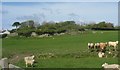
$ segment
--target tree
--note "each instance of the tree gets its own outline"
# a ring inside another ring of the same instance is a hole
[[[21,25],[19,22],[14,22],[12,26],[15,27],[16,27],[16,31],[17,29],[17,27]]]
[[[35,24],[33,20],[26,20],[28,21],[21,22],[21,26],[18,28],[23,28],[27,26],[28,27],[30,27],[35,28]]]
[[[114,28],[114,25],[112,23],[108,23],[104,21],[103,22],[99,22],[98,25],[99,28]]]
[[[98,23],[98,28],[106,28],[107,26],[105,21],[101,22]]]
[[[107,23],[106,26],[107,24],[107,28],[114,28],[114,25],[111,23]]]

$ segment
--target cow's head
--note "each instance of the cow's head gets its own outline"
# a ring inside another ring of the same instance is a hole
[[[109,64],[107,63],[105,63],[101,66],[103,67]]]
[[[108,42],[105,42],[105,45],[108,46]]]

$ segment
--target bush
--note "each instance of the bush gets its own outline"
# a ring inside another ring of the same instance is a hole
[[[33,31],[35,31],[35,29],[30,27],[25,27],[23,28],[22,28],[17,31],[18,35],[25,36],[26,37],[30,37]]]
[[[7,37],[7,34],[2,34],[1,36],[0,34],[0,38],[4,38]]]

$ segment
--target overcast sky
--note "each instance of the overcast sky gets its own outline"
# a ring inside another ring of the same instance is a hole
[[[98,22],[103,21],[115,23],[113,24],[116,25],[118,24],[118,4],[117,1],[119,0],[116,0],[116,2],[113,2],[110,0],[111,2],[107,2],[108,0],[104,0],[105,2],[86,2],[88,1],[84,2],[70,2],[73,0],[63,0],[69,2],[23,2],[14,2],[14,0],[11,0],[11,2],[6,2],[9,0],[4,0],[4,2],[2,2],[2,11],[0,13],[2,13],[2,28],[5,29],[11,29],[12,27],[13,22],[17,21],[21,22],[27,20],[32,19],[41,23],[41,22],[46,21],[61,21],[70,20],[86,22]],[[48,0],[43,0],[46,1]],[[54,1],[56,0],[51,0]],[[29,0],[31,1],[33,0]],[[97,1],[99,0],[95,0]],[[1,2],[0,4],[1,6]]]

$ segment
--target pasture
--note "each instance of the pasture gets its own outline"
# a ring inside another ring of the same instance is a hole
[[[101,68],[101,65],[106,62],[109,63],[118,63],[118,61],[117,57],[115,58],[109,56],[108,58],[99,58],[96,52],[91,52],[88,50],[87,43],[90,42],[96,43],[97,42],[103,42],[114,41],[118,40],[118,32],[116,31],[103,31],[103,33],[100,32],[102,31],[96,31],[95,33],[91,31],[87,32],[75,35],[70,35],[56,36],[45,38],[34,38],[16,37],[12,37],[6,38],[2,40],[2,45],[3,57],[6,57],[10,59],[8,60],[12,63],[21,67],[25,67],[24,58],[24,56],[26,56],[34,54],[36,56],[35,61],[36,59],[36,63],[34,65],[35,67],[46,68]],[[54,56],[50,58],[48,56],[49,52],[50,53],[54,54]],[[41,56],[41,54],[46,54],[46,56]]]

